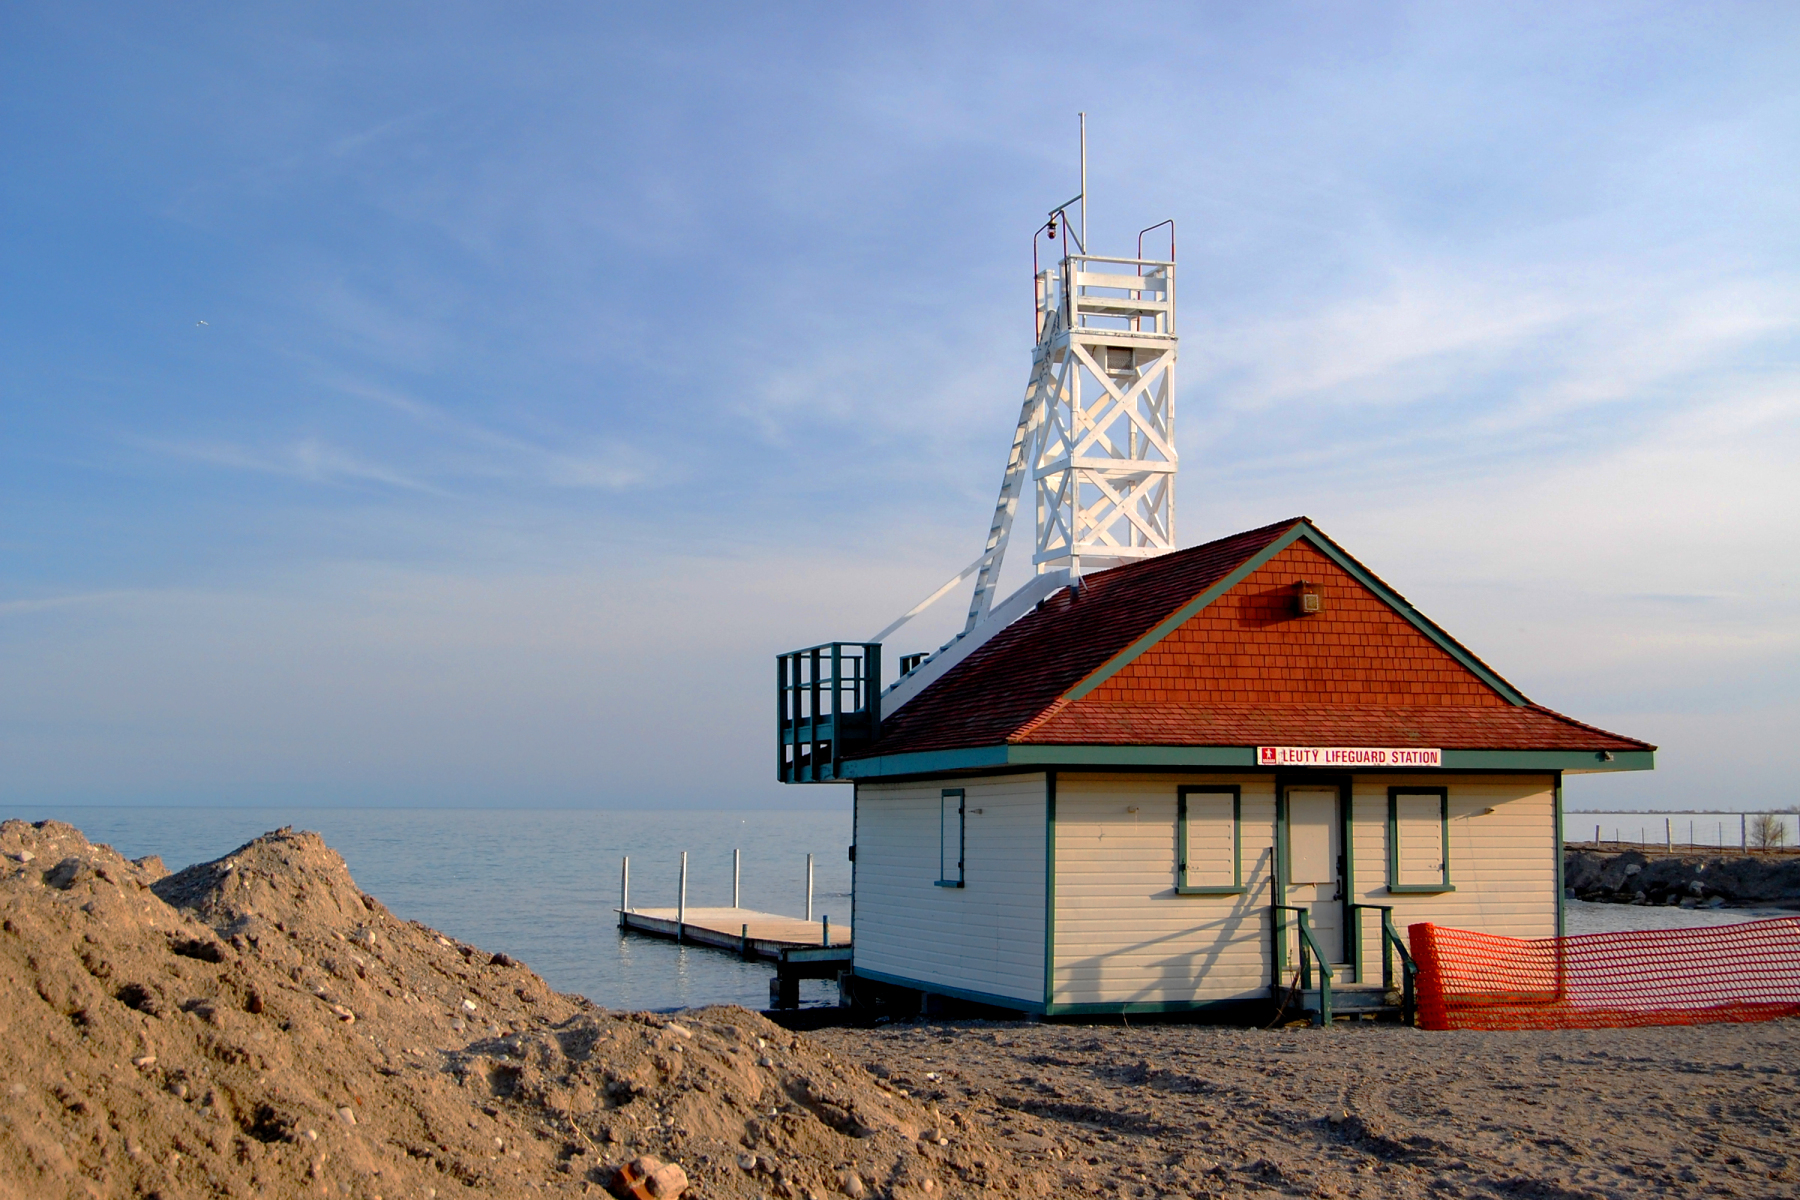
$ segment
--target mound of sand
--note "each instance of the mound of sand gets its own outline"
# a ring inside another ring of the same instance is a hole
[[[0,824],[0,1131],[0,1193],[39,1196],[341,1196],[367,1198],[600,1194],[625,1162],[650,1153],[684,1168],[688,1197],[1045,1195],[1048,1185],[959,1113],[914,1101],[841,1058],[740,1008],[709,1008],[680,1015],[617,1014],[555,992],[524,966],[398,919],[356,887],[343,861],[315,834],[280,829],[220,859],[169,876],[155,858],[131,862],[64,823]]]

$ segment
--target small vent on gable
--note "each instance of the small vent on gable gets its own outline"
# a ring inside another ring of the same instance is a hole
[[[1324,611],[1324,598],[1318,585],[1307,581],[1300,581],[1295,584],[1296,598],[1296,613],[1300,616],[1316,615]]]

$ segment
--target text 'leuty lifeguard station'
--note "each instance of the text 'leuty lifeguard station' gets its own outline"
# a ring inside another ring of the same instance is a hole
[[[1069,222],[1070,201],[1039,230],[1041,245],[1061,232],[1062,257],[1036,274],[1039,332],[1030,380],[987,543],[980,557],[930,599],[975,578],[965,631],[934,654],[898,657],[894,681],[884,679],[882,641],[830,642],[778,658],[778,774],[787,783],[848,783],[854,788],[853,987],[910,990],[1053,1016],[1266,1008],[1315,958],[1332,972],[1339,1010],[1391,1005],[1392,960],[1415,921],[1527,938],[1561,932],[1561,784],[1566,773],[1651,769],[1655,748],[1538,706],[1304,516],[1177,550],[1174,543],[1176,303],[1173,225],[1146,230],[1168,258],[1102,258]],[[1004,601],[993,596],[1020,501],[1034,511],[1031,579]]]

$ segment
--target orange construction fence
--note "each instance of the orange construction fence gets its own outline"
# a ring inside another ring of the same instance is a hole
[[[1799,916],[1695,928],[1517,939],[1422,923],[1409,926],[1409,940],[1417,965],[1417,1021],[1426,1029],[1535,1029],[1616,1027],[1762,1021],[1800,1015],[1800,920]]]

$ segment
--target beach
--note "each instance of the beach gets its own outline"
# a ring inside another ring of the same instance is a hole
[[[1800,1187],[1800,1021],[1765,1024],[1551,1032],[1435,1033],[1394,1026],[1348,1025],[1330,1029],[1254,1030],[1191,1025],[931,1024],[817,1032],[812,1038],[916,1096],[965,1112],[999,1133],[996,1141],[1053,1176],[1060,1193],[1157,1197],[1246,1195],[1595,1197],[1678,1196],[1793,1197]]]

